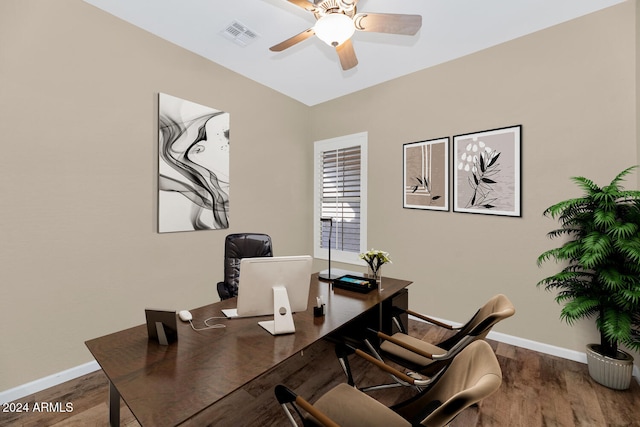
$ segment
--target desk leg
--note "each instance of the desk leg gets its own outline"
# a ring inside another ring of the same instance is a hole
[[[392,315],[394,306],[403,309],[408,309],[408,290],[404,289],[398,292],[388,299],[381,303],[380,328],[381,331],[389,335],[394,335],[392,334],[399,331],[394,324]],[[407,317],[406,313],[400,316],[403,323],[407,328]]]
[[[110,380],[109,385],[109,419],[111,427],[120,427],[120,395],[112,382]]]

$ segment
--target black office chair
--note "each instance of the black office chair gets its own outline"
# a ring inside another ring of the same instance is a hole
[[[421,393],[389,408],[350,385],[342,383],[333,388],[319,398],[313,405],[283,385],[276,386],[275,395],[292,426],[299,426],[289,408],[291,406],[302,420],[304,426],[347,427],[376,426],[391,426],[404,427],[419,426],[442,427],[450,424],[455,417],[467,408],[478,403],[498,390],[502,382],[502,372],[496,356],[489,344],[483,340],[474,342],[461,351],[451,363],[441,374],[429,380]],[[360,350],[356,350],[356,354],[401,378],[404,374],[368,355]],[[408,382],[416,381],[405,376]]]
[[[375,339],[365,339],[363,343],[367,348],[378,360],[383,361],[383,356],[408,369],[414,378],[429,377],[439,372],[454,360],[457,355],[466,347],[475,341],[484,339],[495,324],[515,314],[515,309],[512,303],[505,295],[497,294],[484,303],[468,321],[460,327],[454,327],[413,311],[396,308],[393,314],[393,319],[399,331],[390,336],[378,331],[368,330],[375,335]],[[423,321],[451,331],[453,335],[438,343],[434,344],[409,335],[406,327],[400,319],[405,312]],[[360,389],[366,391],[407,385],[406,382],[392,376],[394,383],[366,387]],[[337,355],[350,383],[354,384],[347,358]]]
[[[270,236],[258,233],[234,233],[226,236],[225,242],[224,269],[224,280],[217,283],[217,289],[220,299],[222,300],[237,296],[238,292],[238,282],[240,271],[240,261],[242,258],[263,257],[273,257],[272,244]]]

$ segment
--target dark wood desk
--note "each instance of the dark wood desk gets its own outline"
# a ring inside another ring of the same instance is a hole
[[[330,284],[319,281],[316,273],[312,276],[308,311],[294,314],[296,333],[287,335],[272,336],[256,323],[265,318],[220,319],[226,328],[194,331],[189,324],[178,321],[178,342],[165,347],[148,339],[146,326],[142,325],[85,342],[110,381],[110,421],[112,426],[119,425],[121,397],[142,426],[173,426],[188,422],[197,415],[200,420],[204,411],[225,396],[275,367],[282,362],[367,312],[383,305],[409,285],[410,281],[387,278],[382,279],[382,292],[374,291],[364,294],[332,288]],[[191,310],[197,328],[205,318],[222,316],[221,309],[236,307],[235,298]],[[321,296],[326,304],[326,316],[319,318],[313,318],[313,308],[317,296]],[[209,422],[214,422],[213,414]]]

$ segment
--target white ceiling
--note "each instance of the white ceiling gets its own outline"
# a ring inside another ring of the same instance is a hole
[[[429,67],[475,52],[625,1],[621,0],[359,0],[358,12],[420,14],[423,19],[422,29],[414,36],[406,36],[357,32],[352,39],[359,63],[354,69],[342,71],[335,50],[314,37],[280,53],[270,52],[269,47],[313,26],[315,22],[314,15],[284,0],[84,0],[89,3],[147,31],[310,106],[329,100]],[[260,36],[244,48],[225,38],[222,33],[233,21],[237,21]]]

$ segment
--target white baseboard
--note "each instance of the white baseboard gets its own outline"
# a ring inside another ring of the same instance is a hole
[[[534,341],[497,332],[491,331],[487,336],[487,338],[500,342],[511,345],[566,359],[586,364],[587,362],[587,357],[585,352],[581,352]],[[640,385],[640,370],[638,366],[634,364],[633,375]],[[443,319],[434,318],[434,319],[457,327],[462,325]],[[412,320],[421,321],[423,320],[410,316]]]
[[[586,364],[587,360],[586,353],[546,344],[501,333],[492,331],[488,334],[487,338],[503,343],[523,348],[558,357]]]
[[[46,389],[80,377],[87,374],[97,371],[101,368],[96,361],[92,361],[49,376],[38,379],[33,381],[8,390],[0,392],[0,404],[12,402],[35,393]]]
[[[31,382],[2,392],[0,392],[0,404],[11,402],[35,393],[96,371],[101,369],[97,362],[93,361]],[[524,348],[542,353],[586,364],[586,353],[555,346],[492,331],[488,334],[488,338],[500,342]],[[636,380],[640,384],[640,370],[637,365],[634,367],[633,374]],[[435,319],[449,324],[453,323],[443,319]],[[415,320],[420,321],[422,320],[412,317],[410,317]]]

